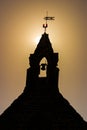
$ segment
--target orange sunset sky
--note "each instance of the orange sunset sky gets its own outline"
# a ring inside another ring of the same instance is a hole
[[[59,87],[60,91],[63,95],[70,103],[81,115],[87,122],[87,1],[85,0],[0,0],[0,114],[23,92],[26,82],[26,71],[29,66],[29,63],[28,58],[30,54],[34,52],[34,50],[37,45],[36,39],[41,37],[41,36],[44,32],[44,30],[42,26],[45,22],[43,18],[46,14],[46,10],[50,16],[55,16],[55,21],[49,21],[48,23],[48,27],[47,32],[49,35],[50,40],[52,44],[54,51],[59,53],[59,69],[60,67]]]

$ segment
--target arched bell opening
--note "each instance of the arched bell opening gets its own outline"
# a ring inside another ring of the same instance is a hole
[[[40,70],[39,77],[47,77],[47,68],[48,62],[46,58],[44,57],[43,57],[40,62],[39,64],[40,68]]]

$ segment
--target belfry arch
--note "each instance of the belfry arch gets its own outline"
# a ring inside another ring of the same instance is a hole
[[[40,62],[39,64],[40,68],[39,78],[40,77],[47,77],[47,68],[48,62],[46,58],[47,57],[43,57]]]

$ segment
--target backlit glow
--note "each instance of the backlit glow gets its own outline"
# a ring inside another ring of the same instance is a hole
[[[36,37],[34,42],[37,44],[39,43],[41,36],[38,36]]]

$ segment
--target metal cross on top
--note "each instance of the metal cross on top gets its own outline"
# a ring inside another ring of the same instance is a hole
[[[46,22],[47,23],[43,24],[44,31],[46,34],[46,29],[48,26],[47,21],[50,20],[55,20],[55,17],[49,16],[48,15],[48,11],[46,14],[46,18],[45,16],[44,19]]]

